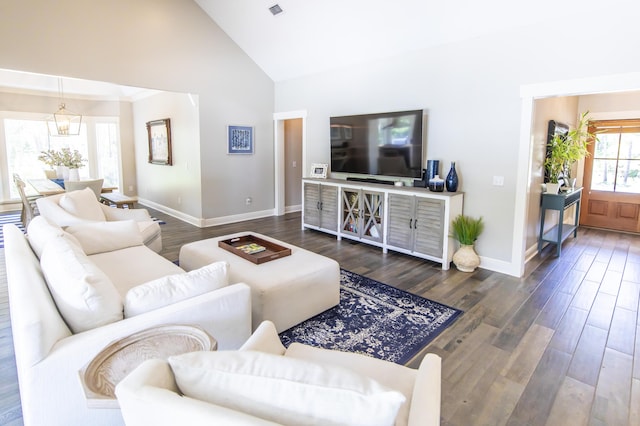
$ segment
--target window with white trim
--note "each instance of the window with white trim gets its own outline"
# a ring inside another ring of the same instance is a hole
[[[76,136],[50,136],[47,129],[46,118],[40,114],[8,112],[0,113],[2,119],[0,125],[0,147],[5,155],[0,157],[2,163],[2,201],[19,200],[19,195],[13,183],[13,174],[17,172],[23,180],[45,178],[44,170],[49,167],[38,159],[40,152],[52,149],[58,150],[64,147],[78,150],[87,161],[79,171],[80,179],[104,178],[104,186],[120,187],[121,169],[118,117],[83,117],[80,134]]]

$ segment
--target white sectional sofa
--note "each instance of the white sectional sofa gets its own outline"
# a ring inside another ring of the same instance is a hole
[[[151,327],[170,324],[187,324],[199,326],[215,338],[220,349],[237,349],[251,335],[251,304],[249,287],[242,283],[227,285],[226,264],[213,265],[188,273],[144,245],[142,236],[136,224],[132,221],[81,223],[67,227],[66,232],[39,215],[28,225],[28,238],[14,225],[4,225],[5,251],[11,321],[24,421],[25,425],[120,425],[123,420],[119,409],[102,409],[88,408],[78,372],[110,343]]]
[[[431,353],[425,356],[417,370],[393,363],[358,354],[318,348],[294,342],[285,350],[278,337],[275,325],[269,321],[264,321],[239,351],[213,352],[193,352],[171,357],[167,360],[147,360],[120,382],[115,389],[127,426],[165,426],[183,424],[191,426],[218,425],[337,425],[436,426],[440,424],[441,386],[441,358]]]
[[[134,220],[143,236],[143,241],[146,246],[159,253],[162,249],[161,227],[151,217],[146,209],[118,209],[103,204],[98,201],[93,191],[89,188],[51,196],[38,198],[36,202],[40,215],[46,217],[49,221],[62,227],[89,222],[94,222]]]

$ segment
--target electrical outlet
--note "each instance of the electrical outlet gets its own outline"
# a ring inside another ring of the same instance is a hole
[[[250,205],[252,203],[252,199],[251,197],[247,197],[245,201],[246,205]]]
[[[133,191],[133,185],[130,185],[129,187],[129,191]]]
[[[297,161],[294,160],[292,163],[292,167],[295,168],[297,167]]]
[[[493,176],[493,185],[496,186],[504,186],[504,176]]]

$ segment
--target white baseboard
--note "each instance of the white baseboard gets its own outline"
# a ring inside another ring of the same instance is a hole
[[[159,204],[145,199],[139,198],[138,202],[140,204],[164,213],[200,228],[239,222],[247,220],[258,219],[275,215],[275,210],[271,209],[260,211],[240,214],[207,219],[194,217]]]
[[[518,265],[514,265],[512,262],[508,262],[492,258],[480,256],[481,262],[479,267],[483,269],[491,270],[492,271],[502,273],[516,277],[520,277],[520,269]]]
[[[203,227],[202,223],[203,220],[173,209],[167,207],[163,205],[142,198],[138,198],[138,203],[142,205],[159,211],[166,214],[198,227]]]

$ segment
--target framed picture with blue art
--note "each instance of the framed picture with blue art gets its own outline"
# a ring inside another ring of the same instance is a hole
[[[254,150],[253,127],[247,126],[228,126],[228,154],[253,154]]]

